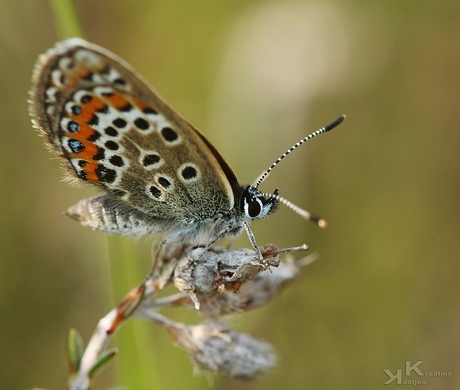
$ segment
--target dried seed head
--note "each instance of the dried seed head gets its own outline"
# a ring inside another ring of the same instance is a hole
[[[197,367],[202,370],[209,370],[217,372],[221,375],[229,378],[252,379],[269,370],[276,364],[276,357],[270,345],[262,341],[257,340],[246,334],[236,332],[217,322],[210,322],[208,323],[187,327],[180,324],[171,324],[170,322],[166,328],[174,338],[176,343],[187,351]]]

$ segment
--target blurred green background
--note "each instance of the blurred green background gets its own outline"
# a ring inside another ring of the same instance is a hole
[[[185,353],[174,346],[161,328],[134,320],[119,331],[135,339],[142,332],[152,343],[138,345],[137,360],[147,350],[147,388],[170,389],[359,389],[398,388],[397,380],[386,386],[388,369],[394,375],[401,369],[401,380],[424,380],[428,389],[460,389],[460,282],[460,2],[454,1],[401,0],[367,1],[137,0],[78,0],[75,5],[85,38],[112,50],[132,64],[180,112],[206,134],[234,168],[241,182],[251,182],[296,140],[345,113],[348,120],[333,132],[308,143],[277,167],[262,189],[270,191],[279,186],[281,196],[328,219],[329,227],[322,231],[284,207],[268,219],[252,224],[259,246],[272,241],[282,248],[306,243],[322,257],[267,307],[231,319],[236,328],[273,343],[280,357],[276,370],[251,383],[195,375]],[[0,330],[0,389],[64,388],[67,380],[65,346],[68,329],[75,326],[87,342],[98,320],[112,307],[111,284],[123,283],[110,277],[109,252],[116,255],[120,248],[128,254],[133,267],[146,274],[150,264],[150,241],[118,241],[83,228],[61,212],[92,192],[62,184],[62,170],[31,127],[26,104],[33,65],[38,55],[60,40],[50,4],[44,0],[0,0]],[[94,389],[104,389],[121,382],[119,365],[113,364],[96,380]],[[448,372],[448,377],[406,375],[407,360],[424,372]],[[241,237],[235,245],[249,247],[247,237]],[[128,353],[121,350],[115,360],[122,363]]]

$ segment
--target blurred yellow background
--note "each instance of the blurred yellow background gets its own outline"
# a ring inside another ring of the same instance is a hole
[[[85,39],[105,47],[127,60],[179,111],[210,139],[238,174],[240,182],[251,182],[297,140],[345,113],[349,118],[334,131],[309,142],[278,166],[261,189],[268,192],[279,186],[281,196],[327,219],[330,227],[322,231],[282,206],[276,214],[252,225],[259,246],[272,241],[281,248],[307,243],[321,258],[269,306],[230,320],[236,328],[273,343],[279,355],[278,368],[254,382],[236,382],[215,377],[211,387],[218,389],[372,389],[398,386],[384,370],[396,375],[401,369],[401,381],[424,380],[428,389],[460,389],[460,305],[460,3],[456,1],[295,1],[165,0],[101,1],[78,0],[76,6]],[[61,213],[92,191],[72,188],[61,182],[62,170],[31,126],[26,103],[33,65],[37,57],[59,40],[51,7],[46,0],[1,0],[0,5],[0,341],[0,389],[64,388],[67,380],[65,346],[68,328],[77,327],[87,343],[97,322],[112,307],[109,272],[107,237],[82,227]],[[155,350],[152,367],[159,388],[209,389],[209,377],[195,376],[185,353],[174,346],[163,330],[148,324],[152,345],[140,347]],[[148,272],[151,240],[130,243],[134,263]],[[95,388],[107,388],[119,382],[114,363],[97,379]],[[450,376],[419,376],[416,370],[406,371],[406,362],[413,363],[424,373],[445,372]],[[245,234],[235,245],[250,247]],[[136,325],[129,324],[119,332],[130,332]]]

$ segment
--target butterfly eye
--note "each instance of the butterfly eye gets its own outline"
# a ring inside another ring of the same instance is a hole
[[[244,214],[247,218],[254,219],[260,219],[264,218],[276,209],[277,203],[276,199],[272,197],[265,199],[262,195],[259,190],[253,187],[247,187],[243,194],[242,201],[242,206]]]
[[[260,200],[259,199],[255,199],[248,204],[247,207],[246,213],[249,217],[254,218],[258,217],[262,209],[262,205]]]

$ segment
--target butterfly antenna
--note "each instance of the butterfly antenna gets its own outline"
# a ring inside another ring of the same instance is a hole
[[[277,159],[263,174],[259,177],[254,186],[256,188],[266,179],[274,167],[283,159],[297,148],[307,141],[314,137],[327,132],[335,128],[346,119],[346,115],[342,115],[331,123],[327,125],[305,137],[298,142],[290,148]],[[295,209],[290,206],[286,203],[284,203],[290,207],[295,211]],[[297,206],[293,205],[294,207],[298,208]],[[306,219],[311,219],[310,217]],[[291,202],[285,201],[289,203]],[[301,211],[305,212],[304,210]]]
[[[327,228],[327,222],[326,220],[307,211],[294,204],[288,200],[280,196],[275,193],[262,193],[258,196],[273,198],[285,205],[305,219],[313,222],[317,224],[321,228]]]

